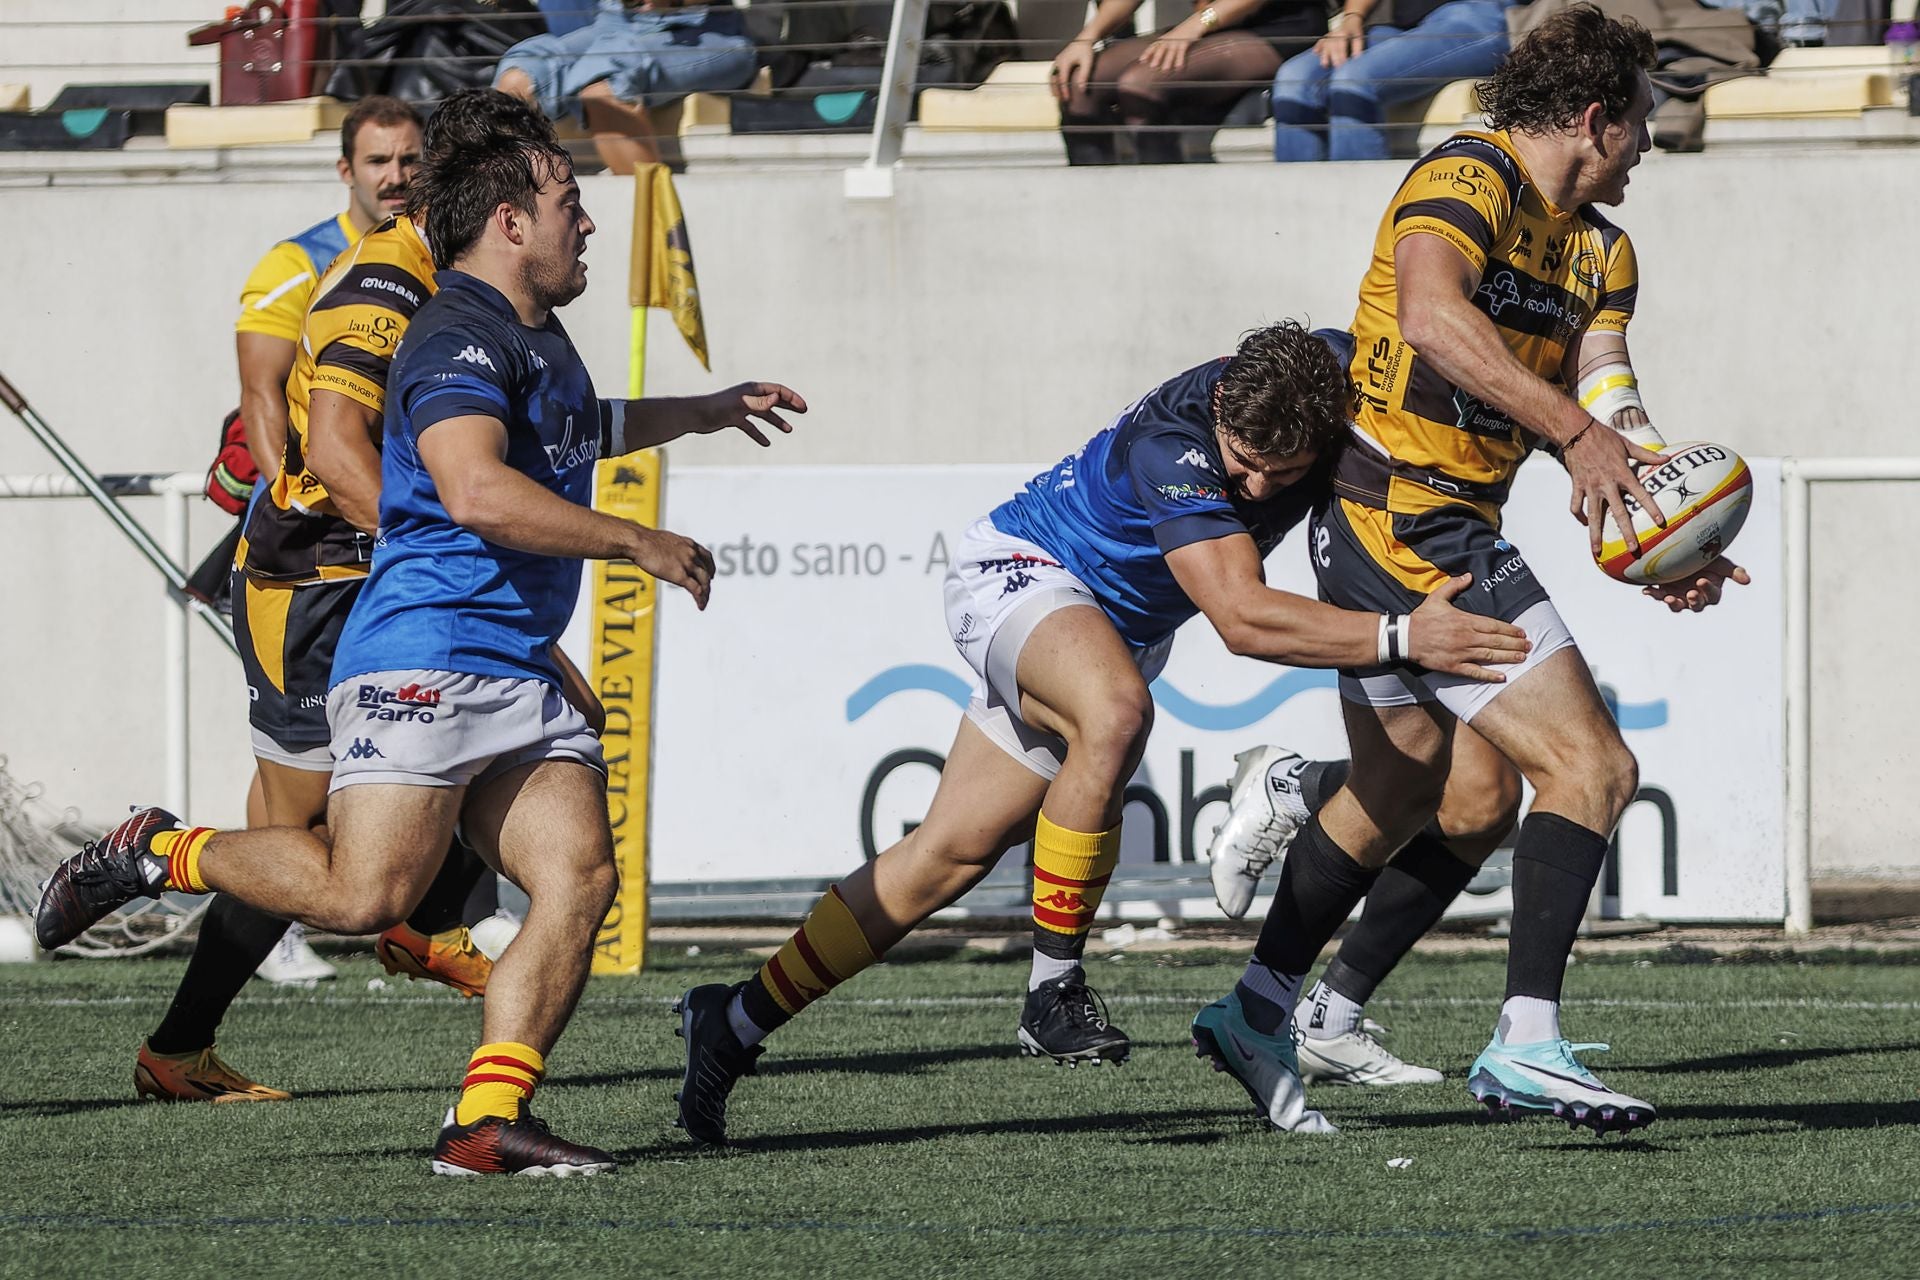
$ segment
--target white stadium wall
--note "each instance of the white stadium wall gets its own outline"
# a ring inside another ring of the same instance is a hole
[[[716,368],[702,373],[663,315],[653,318],[650,390],[675,394],[764,374],[796,384],[815,406],[797,437],[764,454],[734,440],[689,442],[670,451],[672,467],[1042,463],[1073,447],[1156,380],[1229,347],[1241,329],[1288,315],[1344,324],[1382,205],[1402,168],[1396,164],[1294,167],[1239,164],[1152,171],[907,169],[891,202],[847,202],[838,172],[692,172],[681,179]],[[1908,248],[1920,177],[1910,151],[1649,156],[1618,219],[1634,235],[1645,279],[1631,341],[1649,404],[1670,438],[1711,437],[1754,457],[1912,453],[1920,264]],[[0,367],[91,464],[104,471],[202,469],[235,391],[230,323],[240,279],[267,245],[341,206],[323,156],[263,181],[101,175],[52,185],[0,176]],[[11,771],[96,821],[164,787],[161,593],[152,575],[94,512],[76,502],[0,502],[7,626],[0,627],[0,752]],[[1814,491],[1814,850],[1816,874],[1920,874],[1907,800],[1920,773],[1920,693],[1905,671],[1920,611],[1905,591],[1906,548],[1920,535],[1914,489],[1895,484]],[[230,656],[195,631],[192,787],[199,821],[235,820],[248,767],[243,692]],[[624,389],[627,183],[594,176],[584,186],[600,230],[589,253],[594,285],[565,317],[607,395]],[[1647,605],[1649,629],[1711,626],[1735,670],[1779,646],[1777,611],[1743,610],[1757,629],[1750,641],[1719,620],[1669,619]],[[53,462],[8,418],[0,421],[0,474],[52,471]],[[765,661],[806,669],[836,643],[819,625],[799,625]],[[1547,502],[1520,537],[1533,551],[1584,537]],[[1596,654],[1603,675],[1622,687],[1666,681],[1657,644],[1628,673]],[[1759,677],[1730,697],[1778,710],[1778,684]],[[192,544],[210,547],[223,519],[197,503]],[[1752,832],[1754,863],[1778,867],[1777,833]],[[1686,745],[1708,770],[1720,748],[1706,732]],[[725,581],[702,627],[729,627]],[[135,499],[133,510],[158,528],[158,503]],[[936,635],[924,660],[952,666]],[[807,856],[847,857],[848,841]],[[1747,539],[1779,526],[1757,515]]]

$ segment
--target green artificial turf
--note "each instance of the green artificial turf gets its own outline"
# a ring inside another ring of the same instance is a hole
[[[1137,1046],[1125,1067],[1066,1071],[1017,1056],[1013,1035],[1025,962],[966,952],[895,960],[859,978],[779,1034],[732,1104],[733,1150],[695,1152],[671,1125],[679,1057],[666,1002],[685,985],[747,976],[753,956],[660,954],[642,978],[593,980],[538,1099],[558,1133],[613,1149],[625,1163],[617,1174],[585,1181],[430,1178],[426,1152],[479,1032],[479,1006],[425,985],[385,982],[369,956],[343,957],[339,979],[308,993],[250,985],[222,1033],[222,1052],[241,1070],[300,1095],[292,1104],[160,1107],[132,1100],[132,1051],[163,1010],[184,961],[62,962],[0,969],[0,1275],[352,1275],[357,1267],[403,1276],[685,1275],[1114,1277],[1131,1275],[1442,1276],[1910,1276],[1920,1272],[1920,966],[1817,959],[1708,964],[1691,955],[1573,966],[1568,979],[1567,1034],[1614,1045],[1589,1059],[1612,1085],[1657,1103],[1662,1117],[1644,1136],[1601,1141],[1549,1121],[1493,1123],[1466,1096],[1462,1077],[1487,1036],[1503,981],[1499,960],[1413,957],[1371,1006],[1400,1054],[1448,1073],[1443,1086],[1312,1094],[1342,1132],[1317,1138],[1266,1132],[1236,1087],[1190,1054],[1186,1020],[1232,984],[1241,960],[1228,952],[1094,960],[1091,978]]]

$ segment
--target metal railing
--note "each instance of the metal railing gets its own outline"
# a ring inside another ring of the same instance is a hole
[[[1837,458],[1783,459],[1783,527],[1785,566],[1785,599],[1786,837],[1787,932],[1806,934],[1813,926],[1811,887],[1812,854],[1811,567],[1811,489],[1815,483],[1851,483],[1920,480],[1920,458]]]
[[[164,738],[166,808],[175,813],[190,812],[190,719],[191,693],[188,654],[192,613],[206,607],[183,592],[184,573],[177,582],[170,582],[162,628],[162,658],[165,692]],[[189,503],[203,495],[205,480],[200,474],[178,473],[109,474],[98,477],[99,487],[108,498],[155,497],[162,501],[162,535],[157,542],[148,537],[154,551],[179,573],[191,555],[188,536]],[[0,475],[0,501],[91,498],[98,502],[100,498],[72,476],[60,474]],[[232,635],[214,613],[215,631],[232,647]],[[123,517],[145,537],[145,529],[122,511]]]

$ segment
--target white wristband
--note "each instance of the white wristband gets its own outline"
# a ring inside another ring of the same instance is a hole
[[[1410,654],[1410,615],[1395,615],[1381,614],[1379,620],[1377,636],[1377,665],[1407,661]]]
[[[625,437],[625,422],[629,401],[622,399],[606,399],[601,402],[607,416],[602,435],[601,458],[623,456],[627,451]]]
[[[1666,444],[1661,432],[1649,422],[1638,426],[1620,429],[1620,434],[1630,441],[1644,448],[1658,450]]]
[[[1598,368],[1580,380],[1576,391],[1578,403],[1595,418],[1610,425],[1615,415],[1624,409],[1635,408],[1645,410],[1637,389],[1637,381],[1630,366],[1624,363],[1615,363]]]

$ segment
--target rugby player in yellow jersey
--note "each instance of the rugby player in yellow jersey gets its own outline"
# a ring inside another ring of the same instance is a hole
[[[274,245],[247,276],[236,326],[236,348],[241,388],[241,416],[249,450],[262,482],[270,482],[280,469],[288,427],[287,382],[293,368],[301,323],[321,274],[339,253],[403,206],[407,183],[421,156],[421,117],[407,102],[379,95],[359,101],[343,122],[337,171],[349,194],[346,210]],[[134,1081],[140,1094],[165,1100],[278,1100],[286,1095],[254,1084],[226,1067],[212,1051],[213,1035],[233,998],[255,970],[279,982],[331,977],[332,971],[283,920],[255,911],[227,895],[218,895],[204,913],[192,959],[166,1016],[141,1048]],[[248,820],[255,825],[299,819],[271,809],[258,771],[248,792]]]
[[[1323,596],[1337,606],[1383,612],[1378,663],[1340,673],[1352,773],[1315,814],[1301,806],[1273,905],[1241,983],[1195,1019],[1195,1038],[1269,1110],[1301,1090],[1291,1023],[1301,981],[1322,948],[1402,847],[1425,846],[1405,895],[1409,914],[1423,913],[1465,881],[1444,862],[1478,863],[1518,809],[1514,767],[1536,791],[1516,844],[1507,994],[1491,1042],[1470,1071],[1470,1092],[1495,1109],[1554,1115],[1601,1132],[1639,1128],[1655,1119],[1652,1105],[1608,1088],[1579,1061],[1558,1026],[1563,970],[1615,824],[1637,789],[1637,767],[1546,591],[1499,525],[1511,475],[1534,447],[1556,450],[1572,479],[1572,509],[1597,551],[1608,511],[1627,530],[1626,495],[1657,513],[1629,464],[1659,461],[1641,442],[1659,443],[1638,396],[1624,335],[1639,293],[1631,242],[1592,206],[1619,204],[1648,138],[1654,46],[1645,29],[1582,3],[1553,16],[1527,36],[1480,91],[1491,131],[1458,133],[1413,166],[1383,217],[1354,324],[1351,368],[1363,402],[1310,545]],[[1522,627],[1532,648],[1500,684],[1468,683],[1407,661],[1408,614],[1435,586],[1462,572],[1475,579],[1456,604]],[[1702,609],[1746,573],[1721,559],[1691,582],[1647,591],[1673,609]]]
[[[288,419],[281,462],[263,473],[266,487],[249,509],[235,570],[235,631],[248,681],[253,742],[269,825],[309,827],[323,823],[331,764],[323,706],[334,642],[365,576],[377,517],[379,466],[376,445],[387,363],[414,310],[433,290],[433,261],[414,223],[402,214],[360,236],[314,281],[280,295],[299,295],[304,316],[283,396]],[[167,1018],[139,1050],[134,1081],[140,1094],[165,1100],[273,1101],[289,1096],[243,1077],[213,1053],[214,1034],[239,988],[288,925],[225,894],[217,896]],[[475,948],[458,912],[484,868],[473,854],[457,847],[410,920],[382,934],[375,948],[387,970],[442,982],[469,995],[483,994],[491,962]],[[503,131],[550,132],[549,126],[516,100],[489,94],[463,97],[436,115],[431,141]],[[424,144],[415,125],[399,186],[403,192]]]
[[[359,100],[343,122],[340,135],[342,154],[335,166],[350,195],[346,210],[274,245],[252,270],[243,288],[235,336],[241,383],[241,410],[250,450],[263,480],[271,480],[281,464],[287,431],[286,382],[293,368],[301,324],[321,275],[337,256],[375,226],[404,209],[408,182],[421,157],[422,118],[410,104],[392,97],[374,96]]]

